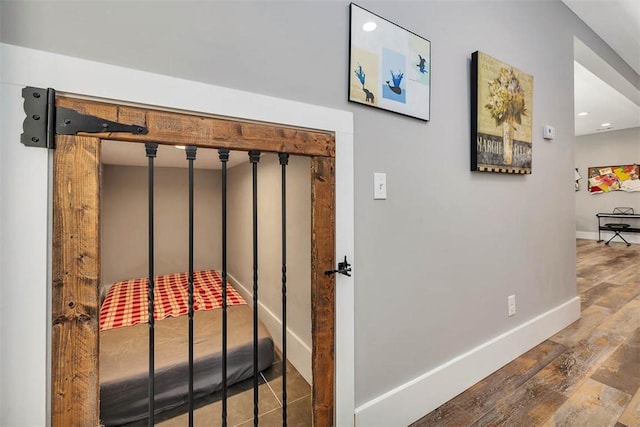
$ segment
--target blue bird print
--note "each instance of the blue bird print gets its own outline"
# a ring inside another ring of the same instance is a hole
[[[391,91],[397,94],[401,94],[402,90],[400,86],[400,83],[403,77],[403,73],[399,71],[397,75],[394,74],[392,70],[390,70],[393,82],[393,87],[388,80],[386,82],[389,87]]]
[[[417,64],[415,65],[419,68],[419,72],[423,74],[425,74],[427,73],[426,64],[426,59],[424,58],[419,54],[418,53],[419,60],[419,64]]]

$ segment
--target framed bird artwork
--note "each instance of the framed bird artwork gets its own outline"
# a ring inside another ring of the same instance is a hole
[[[349,101],[371,106],[428,121],[430,117],[431,49],[430,41],[383,18],[351,2],[350,7],[350,47],[349,76]]]

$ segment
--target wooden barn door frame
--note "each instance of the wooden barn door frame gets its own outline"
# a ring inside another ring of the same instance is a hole
[[[233,150],[279,152],[309,156],[311,161],[312,228],[311,232],[312,358],[312,401],[314,426],[333,426],[335,365],[334,356],[335,316],[335,279],[323,273],[335,267],[335,136],[329,132],[186,113],[181,113],[85,100],[57,95],[56,105],[121,123],[142,125],[150,129],[147,135],[120,133],[57,135],[54,156],[53,187],[53,274],[51,350],[52,354],[51,403],[51,422],[53,427],[74,425],[95,426],[99,424],[99,307],[98,286],[100,279],[100,144],[102,139],[117,140],[137,143],[152,142],[169,145],[184,144],[207,148],[228,148]]]

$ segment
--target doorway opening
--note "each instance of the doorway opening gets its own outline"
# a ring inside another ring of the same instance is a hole
[[[101,175],[100,161],[102,140],[117,140],[140,144],[151,142],[167,145],[186,144],[206,148],[224,148],[243,151],[254,150],[273,153],[284,152],[308,157],[310,166],[311,202],[311,264],[312,392],[313,424],[318,425],[331,425],[333,418],[335,280],[323,272],[334,268],[335,219],[334,215],[335,183],[334,171],[335,139],[332,133],[192,114],[180,113],[97,102],[58,96],[55,105],[125,123],[143,124],[149,128],[148,135],[112,134],[57,136],[54,158],[53,314],[52,345],[52,425],[95,425],[99,422],[98,324],[100,295],[97,288],[101,282],[100,225]]]

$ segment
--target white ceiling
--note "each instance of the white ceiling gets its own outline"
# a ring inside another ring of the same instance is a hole
[[[576,40],[574,70],[575,98],[575,132],[576,136],[635,127],[640,127],[640,90],[627,81],[608,64],[580,42]],[[562,0],[566,5],[609,45],[636,73],[640,75],[640,0]],[[589,112],[588,116],[577,116],[582,112]],[[607,122],[611,125],[601,126]]]
[[[574,60],[575,112],[575,132],[576,136],[584,135],[606,131],[640,127],[640,107],[598,77],[588,69]],[[582,112],[589,112],[587,116],[578,116]]]
[[[632,67],[640,75],[640,0],[561,0],[580,18]]]

